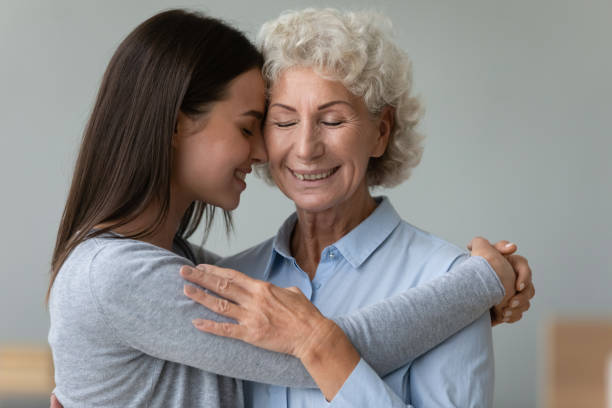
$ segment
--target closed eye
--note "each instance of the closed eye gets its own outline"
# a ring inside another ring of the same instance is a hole
[[[332,122],[322,121],[321,123],[326,126],[334,127],[339,126],[345,122],[343,121],[336,121]]]
[[[242,128],[242,130],[246,135],[251,136],[253,135],[253,132],[250,130],[246,128]]]
[[[296,124],[298,122],[292,121],[294,122],[274,122],[274,125],[280,128],[285,128],[290,127]]]

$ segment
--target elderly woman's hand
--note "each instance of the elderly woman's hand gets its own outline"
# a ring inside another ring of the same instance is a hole
[[[360,356],[345,334],[332,320],[325,318],[297,287],[292,287],[285,289],[266,282],[254,279],[234,270],[208,265],[199,265],[195,268],[183,266],[180,271],[183,278],[188,281],[210,290],[223,297],[218,297],[192,285],[184,285],[184,294],[198,303],[219,314],[234,320],[238,323],[218,322],[202,319],[196,319],[192,322],[196,328],[202,331],[222,336],[238,339],[268,350],[290,354],[300,359],[327,399],[332,399],[360,360]]]
[[[493,251],[489,245],[483,245],[484,242],[488,243],[485,238],[477,237],[468,245],[468,249],[472,250],[472,255],[476,255],[483,256],[491,265],[496,271],[506,290],[506,295],[500,304],[491,309],[491,318],[493,326],[503,323],[513,323],[521,319],[523,314],[530,308],[530,300],[535,294],[535,290],[532,279],[532,272],[528,264],[527,259],[515,253],[517,249],[516,245],[507,241],[503,240],[496,243]],[[514,284],[511,288],[512,279],[508,277],[507,272],[508,264],[513,268],[515,280]],[[474,251],[474,244],[477,239],[479,243],[477,251]],[[503,256],[508,262],[506,263],[502,262],[500,256]],[[500,271],[507,274],[500,276]],[[484,247],[487,251],[482,251]]]
[[[195,268],[183,266],[180,271],[182,277],[221,296],[216,296],[195,286],[186,284],[183,289],[186,296],[217,313],[235,320],[238,324],[200,319],[193,320],[194,326],[200,330],[222,336],[236,338],[265,349],[290,354],[298,358],[303,358],[321,341],[331,334],[336,334],[337,327],[333,321],[324,317],[297,287],[281,288],[270,283],[251,278],[235,270],[208,265],[199,265]]]

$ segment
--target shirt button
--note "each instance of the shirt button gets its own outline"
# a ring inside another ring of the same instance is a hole
[[[333,251],[330,251],[329,256],[330,258],[334,258],[335,254]]]
[[[320,283],[315,283],[314,285],[315,289],[320,289],[321,285]]]

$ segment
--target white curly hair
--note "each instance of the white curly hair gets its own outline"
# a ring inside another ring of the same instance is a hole
[[[422,143],[423,137],[415,128],[422,114],[421,104],[417,98],[411,95],[412,81],[411,63],[407,55],[395,43],[392,37],[391,21],[386,17],[376,12],[344,12],[334,9],[309,9],[285,12],[275,19],[267,22],[262,26],[257,37],[258,46],[265,59],[263,74],[269,88],[284,70],[297,66],[309,67],[325,78],[339,81],[353,94],[363,97],[370,113],[374,115],[379,114],[386,105],[394,108],[394,124],[386,151],[381,157],[370,159],[366,175],[368,186],[392,187],[407,179],[412,169],[420,162],[423,150]],[[266,166],[262,174],[269,180],[270,176]]]

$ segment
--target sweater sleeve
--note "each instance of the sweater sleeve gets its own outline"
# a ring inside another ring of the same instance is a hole
[[[348,336],[361,355],[380,376],[385,375],[406,364],[476,320],[491,307],[500,301],[504,295],[504,289],[496,274],[483,257],[470,257],[456,265],[447,273],[427,283],[362,309],[352,314],[334,319]]]
[[[119,245],[109,245],[100,251],[90,266],[90,288],[92,297],[108,327],[118,339],[127,345],[154,357],[187,365],[225,376],[289,387],[315,387],[314,382],[298,359],[288,355],[260,349],[238,340],[220,337],[198,331],[191,324],[192,319],[201,318],[222,321],[229,321],[183,296],[183,281],[178,272],[182,265],[191,264],[188,260],[153,246],[136,242]],[[473,321],[504,295],[495,274],[483,259],[474,257],[456,267],[442,278],[336,320],[362,355],[379,374],[383,375],[413,359]]]

